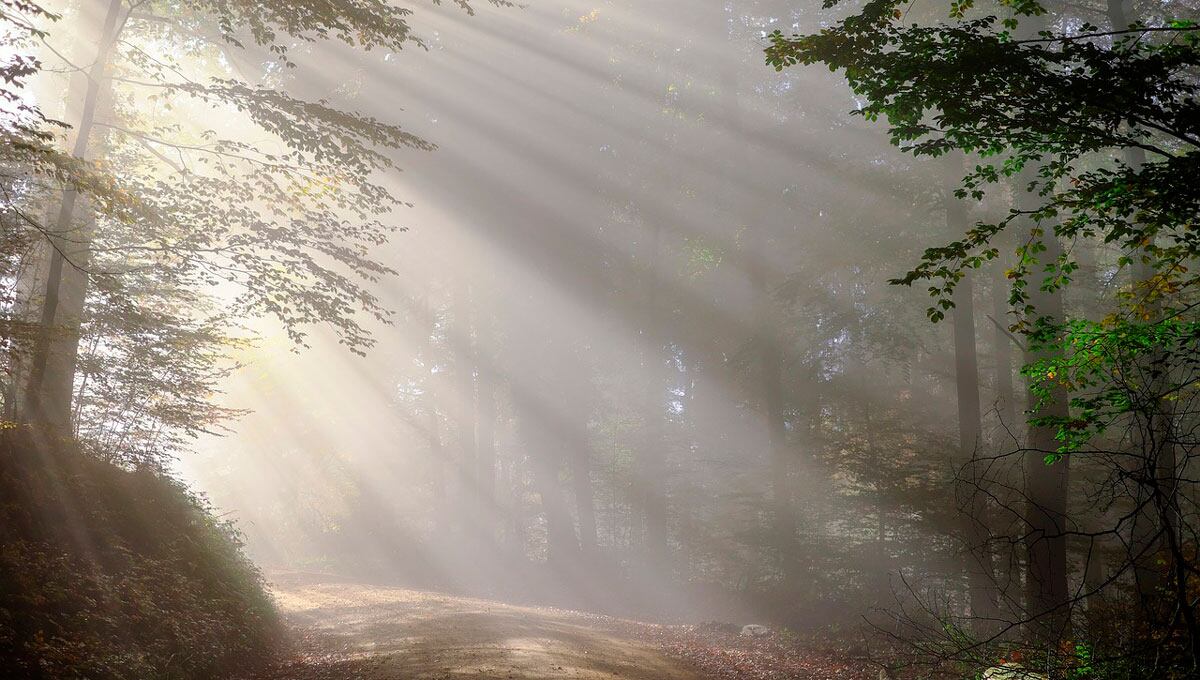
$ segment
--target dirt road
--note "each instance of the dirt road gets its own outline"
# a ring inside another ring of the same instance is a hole
[[[620,620],[551,608],[514,606],[497,602],[331,580],[299,575],[281,575],[274,577],[277,602],[287,621],[310,637],[304,655],[270,677],[291,680],[359,678],[366,680],[412,680],[466,678],[599,680],[617,678],[625,680],[700,680],[701,676],[647,644],[632,639],[626,632],[630,627]]]

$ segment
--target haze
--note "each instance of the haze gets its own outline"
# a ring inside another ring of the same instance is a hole
[[[1164,677],[1184,677],[1197,660],[1195,486],[1189,472],[1195,437],[1194,187],[1197,67],[1193,3],[847,3],[533,0],[527,3],[250,2],[88,0],[34,4],[5,1],[5,177],[5,446],[19,464],[9,476],[15,546],[69,545],[59,569],[56,548],[14,548],[12,574],[78,574],[122,615],[73,649],[77,619],[43,619],[12,604],[11,666],[32,677],[645,678],[1134,677],[1150,657]],[[163,619],[139,619],[143,598]],[[49,612],[92,611],[64,600]]]

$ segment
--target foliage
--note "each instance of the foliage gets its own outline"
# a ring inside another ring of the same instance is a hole
[[[219,431],[242,410],[217,405],[218,385],[236,366],[231,354],[248,343],[247,317],[272,315],[299,344],[313,324],[329,325],[350,350],[361,354],[372,343],[368,323],[387,322],[388,314],[367,286],[392,272],[375,254],[397,228],[390,213],[403,204],[378,182],[399,148],[426,151],[434,147],[393,124],[338,108],[303,86],[295,47],[335,40],[352,49],[396,51],[417,40],[406,23],[410,11],[379,0],[293,2],[190,1],[106,2],[112,25],[93,25],[87,2],[60,17],[27,0],[5,0],[0,7],[0,40],[7,56],[0,67],[0,350],[5,369],[3,397],[7,417],[31,416],[17,409],[30,350],[50,338],[67,358],[72,431],[51,434],[6,422],[0,449],[0,652],[12,677],[118,678],[227,676],[264,660],[277,640],[275,617],[258,573],[242,555],[239,534],[162,469],[200,434]],[[49,301],[56,256],[77,279],[78,314],[55,317]],[[53,85],[58,78],[63,118],[92,110],[96,119],[54,121],[28,95],[34,79]],[[70,155],[61,149],[73,133],[86,136]],[[62,50],[61,36],[71,36],[80,47]],[[57,224],[41,217],[60,213]]]
[[[433,145],[390,123],[337,107],[303,83],[296,47],[337,41],[352,49],[394,51],[418,41],[407,23],[411,11],[377,0],[348,2],[278,3],[206,2],[97,3],[119,13],[110,37],[79,8],[65,20],[33,3],[14,3],[4,15],[6,38],[18,55],[6,65],[2,129],[12,140],[0,162],[3,214],[0,275],[8,282],[4,310],[4,357],[11,366],[5,389],[8,417],[20,420],[28,356],[36,364],[51,336],[71,362],[78,354],[73,411],[76,433],[107,457],[144,463],[177,455],[198,433],[218,431],[242,411],[215,406],[216,382],[235,367],[229,356],[251,336],[243,321],[263,314],[275,318],[296,343],[304,343],[312,325],[327,325],[351,351],[361,354],[372,344],[370,324],[388,323],[389,314],[368,286],[393,272],[377,260],[376,252],[397,229],[392,212],[403,205],[377,178],[394,167],[395,149],[431,150]],[[85,279],[86,296],[77,322],[44,329],[39,291],[47,288],[43,266],[56,252]],[[52,83],[59,78],[67,111],[98,104],[95,121],[51,121],[22,94],[35,79]],[[43,220],[67,200],[65,190],[78,191],[85,206],[66,224]],[[83,124],[90,132],[82,158],[59,151],[61,138]],[[88,71],[95,89],[56,75],[94,58],[100,62]],[[73,53],[53,46],[73,29],[81,46]],[[47,65],[25,52],[60,62]]]
[[[1072,416],[1065,418],[1045,418],[1040,421],[1058,428],[1058,438],[1062,445],[1057,454],[1083,449],[1113,426],[1124,424],[1129,413],[1151,413],[1161,403],[1186,403],[1194,395],[1200,351],[1200,323],[1169,318],[1155,322],[1094,322],[1076,319],[1064,325],[1062,335],[1063,351],[1031,363],[1023,369],[1038,399],[1048,399],[1052,389],[1063,388],[1072,392]]]
[[[935,303],[927,313],[936,322],[952,307],[954,286],[970,271],[999,256],[998,237],[1005,230],[1033,222],[1007,275],[1012,284],[1011,302],[1022,315],[1013,327],[1030,337],[1035,349],[1050,353],[1056,365],[1110,360],[1104,372],[1123,371],[1155,350],[1154,342],[1179,324],[1189,325],[1197,281],[1188,268],[1200,251],[1193,226],[1200,217],[1200,194],[1191,179],[1200,171],[1200,82],[1193,76],[1200,63],[1200,26],[1186,19],[1103,30],[1085,23],[1077,29],[1027,29],[1025,25],[1043,26],[1044,7],[1033,2],[1014,5],[1014,17],[970,17],[970,5],[955,4],[949,21],[925,25],[905,22],[902,2],[876,0],[836,25],[809,36],[772,35],[766,59],[777,68],[820,62],[844,73],[851,87],[865,102],[856,114],[873,121],[886,118],[892,143],[917,155],[938,156],[958,149],[979,159],[957,190],[957,196],[981,199],[990,186],[1014,180],[1017,202],[1002,221],[978,223],[957,241],[926,250],[919,265],[893,283],[910,285],[926,280]],[[1134,270],[1137,283],[1102,324],[1064,325],[1066,319],[1045,319],[1032,302],[1031,291],[1053,292],[1070,285],[1079,266],[1069,250],[1045,263],[1048,239],[1078,244],[1096,240],[1123,250],[1116,266]],[[1061,451],[1072,450],[1105,427],[1118,403],[1126,416],[1151,402],[1116,399],[1105,397],[1079,397],[1077,413],[1060,425]],[[1072,351],[1096,344],[1123,351],[1091,353],[1072,359]],[[1052,372],[1050,364],[1027,368],[1031,375]],[[1152,329],[1145,322],[1170,319],[1168,328]],[[1075,376],[1088,385],[1099,375]]]
[[[237,534],[229,524],[214,518],[204,503],[177,482],[152,470],[125,470],[82,453],[68,443],[49,447],[17,430],[7,430],[3,440],[0,552],[0,654],[9,677],[114,678],[174,677],[209,678],[249,669],[270,659],[279,636],[272,605],[264,595],[260,575],[242,555]]]
[[[953,3],[940,16],[910,18],[906,2],[872,0],[812,35],[772,34],[766,56],[775,69],[818,63],[844,74],[866,121],[885,121],[892,144],[918,157],[965,153],[971,166],[954,189],[957,198],[979,201],[998,194],[1011,203],[1002,218],[980,221],[952,242],[925,250],[918,263],[892,284],[928,284],[930,320],[941,321],[954,306],[955,287],[986,263],[1001,257],[1005,241],[1018,244],[1007,276],[1015,322],[1028,362],[1023,371],[1031,393],[1029,453],[1051,465],[1071,454],[1086,483],[1072,498],[1064,470],[1025,473],[1026,500],[1003,510],[1031,517],[1029,546],[1054,539],[1061,550],[1049,569],[1061,578],[1071,572],[1066,539],[1087,540],[1089,553],[1079,556],[1084,571],[1098,567],[1114,571],[1092,594],[1108,593],[1141,628],[1105,653],[1162,664],[1162,673],[1195,666],[1200,632],[1191,595],[1196,564],[1194,486],[1185,471],[1196,450],[1197,277],[1190,269],[1200,253],[1195,227],[1200,218],[1200,195],[1193,180],[1200,168],[1200,24],[1187,19],[1124,20],[1119,3],[1109,3],[1111,27],[1105,30],[1073,15],[1084,10],[1046,2]],[[1081,255],[1114,251],[1103,276],[1119,292],[1102,296],[1100,305],[1063,306],[1064,293],[1094,284],[1081,274]],[[1096,659],[1079,659],[1050,642],[1043,666],[1075,673]],[[1052,604],[1067,621],[1085,597],[1063,595]],[[978,485],[984,495],[1011,484],[998,476]],[[1107,560],[1091,553],[1107,541],[1123,543]],[[980,645],[949,639],[956,653],[974,652]],[[1114,593],[1126,581],[1136,582],[1130,593]],[[1033,474],[1063,482],[1052,489]],[[1186,12],[1185,6],[1170,3],[1163,12]],[[997,467],[1007,456],[998,452],[987,464]],[[1191,649],[1170,642],[1178,637],[1190,640]],[[1036,600],[1037,590],[1026,593],[1026,607]],[[1056,441],[1033,436],[1050,429]],[[1038,527],[1038,516],[1059,518]]]

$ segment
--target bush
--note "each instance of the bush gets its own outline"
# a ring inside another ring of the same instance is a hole
[[[70,443],[53,443],[22,430],[7,430],[0,437],[0,664],[11,678],[213,678],[253,668],[268,660],[280,639],[280,627],[259,573],[242,554],[239,537],[231,525],[215,518],[201,499],[160,471],[145,469],[126,470],[86,455]]]

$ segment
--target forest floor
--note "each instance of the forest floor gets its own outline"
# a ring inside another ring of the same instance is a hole
[[[306,574],[283,574],[274,576],[274,592],[281,612],[300,637],[294,655],[262,680],[436,680],[462,678],[599,680],[617,678],[625,680],[782,679],[875,680],[879,671],[845,659],[843,653],[829,647],[818,651],[774,633],[753,639],[694,626],[663,626],[556,608],[523,606],[394,587],[383,587]]]

